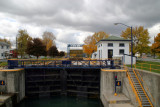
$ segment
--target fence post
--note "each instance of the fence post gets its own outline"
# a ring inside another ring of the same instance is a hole
[[[150,73],[151,71],[151,63],[150,65]]]

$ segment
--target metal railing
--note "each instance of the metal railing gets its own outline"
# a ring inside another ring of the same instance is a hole
[[[153,103],[155,100],[149,90],[146,84],[143,80],[139,72],[137,71],[134,70],[136,69],[131,69],[133,72],[141,87],[143,91],[149,102],[151,106],[152,107],[153,107],[153,105],[148,95],[147,94],[145,89],[144,90],[144,86],[143,86],[145,83],[145,87],[146,87],[148,92],[152,98]],[[130,72],[129,74],[129,70],[125,65],[124,68],[125,69],[127,70],[127,76],[129,80],[129,82],[131,86],[136,97],[136,99],[138,102],[140,107],[142,107],[142,100],[141,96],[138,95],[140,94],[137,88],[136,86],[135,88],[135,84],[132,78]],[[143,85],[142,84],[143,81]]]
[[[153,102],[155,102],[155,99],[154,98],[149,90],[149,89],[146,83],[143,79],[141,75],[138,70],[135,70],[136,73],[142,85],[143,83],[143,87],[147,88],[146,89],[145,92],[146,90],[151,97]]]
[[[67,68],[73,67],[71,68],[75,67],[79,67],[84,68],[88,67],[103,68],[112,68],[113,70],[114,66],[114,61],[112,60],[8,60],[9,64],[8,65],[9,68],[24,67],[58,67],[56,68],[60,67]]]
[[[151,72],[154,71],[159,71],[160,73],[160,65],[153,64],[143,63],[138,63],[134,65],[134,68],[142,69],[143,70],[147,70]]]
[[[137,75],[134,69],[133,70],[133,71],[141,87],[143,91],[149,102],[151,106],[152,107],[153,107],[153,106],[146,92],[144,88]],[[140,97],[141,102],[142,100],[141,95]],[[138,90],[137,91],[139,94]]]
[[[125,67],[125,68],[127,71],[127,76],[130,84],[136,97],[136,102],[137,100],[139,104],[141,107],[142,103],[139,96],[138,95],[137,90],[136,92],[137,88],[136,89],[135,85],[132,78],[131,79],[131,74],[129,72],[128,68]]]

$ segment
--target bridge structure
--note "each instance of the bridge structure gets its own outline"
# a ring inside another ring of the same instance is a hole
[[[109,68],[113,69],[115,68],[114,64],[114,60],[8,60],[8,67],[9,69],[18,68]]]

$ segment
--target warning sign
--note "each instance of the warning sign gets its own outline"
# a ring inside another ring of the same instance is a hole
[[[0,80],[0,85],[5,85],[5,81],[4,80]]]
[[[121,86],[121,81],[116,81],[116,86]]]

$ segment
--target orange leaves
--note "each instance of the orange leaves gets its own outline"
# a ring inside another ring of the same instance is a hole
[[[96,44],[99,40],[107,38],[109,35],[102,31],[97,33],[95,32],[92,36],[88,36],[84,41],[85,45],[84,44],[83,49],[84,53],[88,54],[90,56],[92,53],[97,51],[97,47]]]
[[[139,26],[139,27],[132,28],[133,45],[133,54],[136,54],[137,52],[141,54],[144,53],[148,53],[150,51],[149,46],[150,40],[149,42],[150,37],[147,29],[143,29],[145,28],[143,26]],[[131,30],[132,29],[128,28],[124,31],[122,31],[121,37],[125,38],[126,39],[131,39]]]
[[[156,53],[160,53],[160,34],[159,32],[155,38],[155,43],[152,44],[151,48],[152,52]]]
[[[46,46],[46,51],[47,51],[53,46],[55,46],[55,39],[56,39],[55,35],[51,32],[45,31],[42,36],[43,40],[43,42]]]
[[[46,44],[46,51],[48,51],[53,45],[53,41],[52,40],[48,40],[50,41]]]
[[[83,45],[83,52],[89,55],[90,55],[95,51],[97,51],[97,46],[93,45]]]

